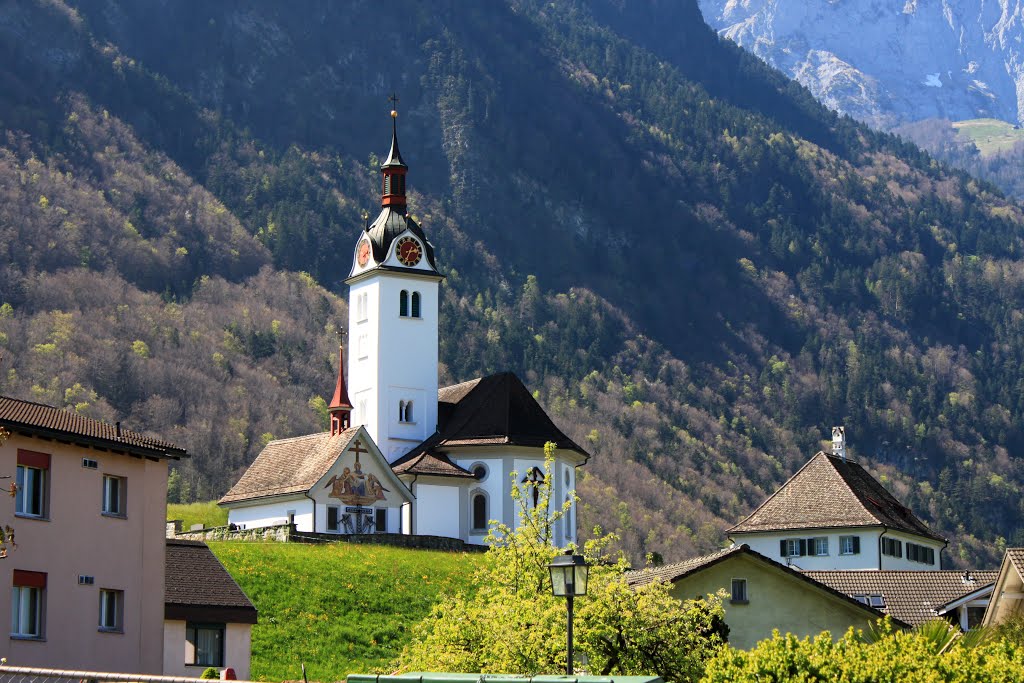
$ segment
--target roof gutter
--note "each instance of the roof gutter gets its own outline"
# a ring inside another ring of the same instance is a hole
[[[878,542],[878,570],[882,570],[882,537],[890,530],[887,526],[883,524],[882,527],[883,530],[879,537]]]

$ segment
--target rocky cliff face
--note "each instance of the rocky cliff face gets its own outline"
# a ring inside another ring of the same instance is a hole
[[[933,117],[957,120],[989,116],[1013,122],[1024,121],[1024,52],[1021,45],[1024,7],[1014,0],[805,0],[796,3],[777,0],[700,0],[706,21],[722,34],[801,82],[828,106],[880,128]]]

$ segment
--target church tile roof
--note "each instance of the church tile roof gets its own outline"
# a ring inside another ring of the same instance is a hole
[[[39,437],[64,440],[83,445],[97,447],[144,457],[176,460],[188,456],[185,449],[163,440],[147,436],[78,414],[69,410],[0,395],[0,426],[11,432],[17,432]]]
[[[1006,553],[1007,557],[1018,573],[1024,579],[1024,548],[1007,548]]]
[[[433,454],[425,452],[393,466],[393,471],[397,474],[413,474],[435,476],[441,476],[474,479],[474,475],[463,468],[451,462],[445,454]]]
[[[236,484],[219,500],[221,504],[256,498],[305,492],[314,486],[328,471],[360,428],[354,427],[332,436],[330,432],[326,432],[273,441],[266,446]]]
[[[736,534],[784,530],[879,526],[941,541],[945,540],[936,534],[908,508],[903,505],[861,466],[847,459],[819,452],[771,496],[746,518],[727,531]]]
[[[438,395],[438,431],[392,464],[396,472],[414,474],[429,474],[433,472],[420,471],[420,463],[436,466],[436,460],[447,459],[443,454],[450,448],[486,445],[541,447],[548,441],[554,442],[558,448],[575,451],[586,457],[590,455],[563,433],[552,421],[515,374],[504,372],[439,389]],[[433,456],[434,460],[424,459],[425,455]]]
[[[831,570],[803,572],[806,576],[846,595],[880,595],[884,601],[883,613],[911,625],[917,625],[937,618],[939,609],[949,603],[994,583],[997,571],[970,571],[968,581],[963,570]]]
[[[165,562],[165,619],[178,620],[223,622],[257,624],[257,611],[249,599],[205,543],[190,540],[168,539],[166,543]]]

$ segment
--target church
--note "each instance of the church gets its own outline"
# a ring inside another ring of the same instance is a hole
[[[437,269],[433,247],[407,209],[406,180],[408,168],[399,151],[394,110],[390,153],[382,165],[383,185],[380,214],[356,239],[348,278],[350,343],[346,381],[344,349],[339,352],[339,370],[330,407],[330,431],[271,441],[218,504],[228,509],[229,523],[246,529],[292,522],[298,532],[350,534],[395,533],[448,537],[483,544],[491,519],[516,527],[518,503],[511,498],[513,472],[521,485],[551,477],[551,507],[573,499],[578,470],[590,456],[559,429],[513,373],[501,373],[442,388],[438,387],[439,286],[444,277]],[[575,503],[554,530],[552,542],[559,547],[577,540]],[[549,441],[557,445],[552,470],[545,474],[543,446]],[[527,488],[527,505],[535,503],[536,486]]]

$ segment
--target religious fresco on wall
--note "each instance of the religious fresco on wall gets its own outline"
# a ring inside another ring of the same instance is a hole
[[[391,493],[389,489],[384,488],[377,476],[372,473],[363,473],[360,454],[370,452],[362,446],[360,441],[356,440],[354,446],[347,451],[355,454],[354,463],[350,466],[344,466],[341,474],[332,476],[325,487],[332,489],[328,496],[339,500],[348,505],[360,506],[386,500],[386,494]]]

